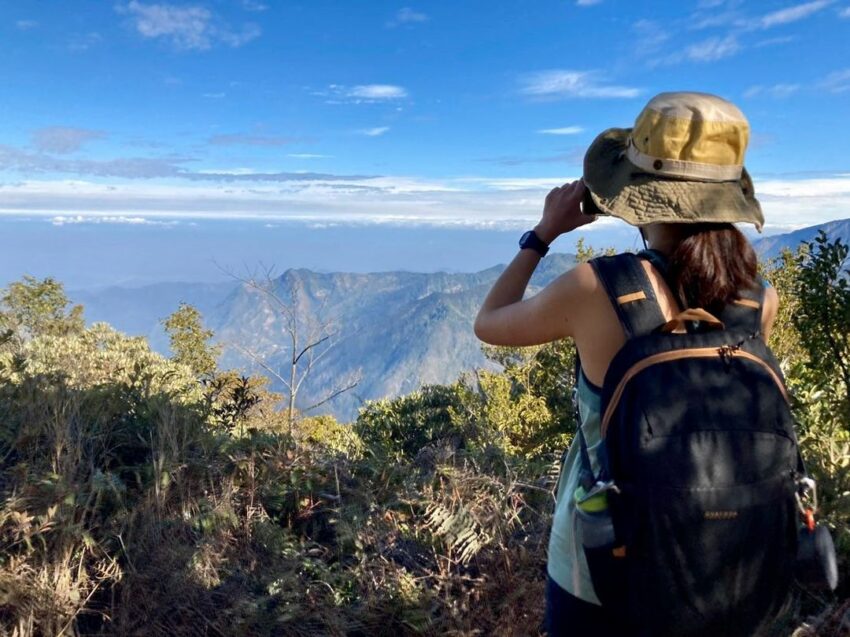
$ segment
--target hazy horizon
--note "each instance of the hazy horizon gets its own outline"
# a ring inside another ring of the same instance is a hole
[[[112,286],[137,287],[158,283],[189,282],[196,283],[229,281],[251,269],[269,267],[280,273],[289,268],[303,268],[318,272],[474,272],[506,263],[513,257],[520,231],[515,229],[443,228],[430,226],[392,225],[313,224],[283,220],[273,223],[263,220],[216,220],[102,221],[98,222],[71,220],[60,222],[50,218],[14,217],[3,221],[14,230],[15,242],[9,242],[0,254],[0,288],[25,275],[58,278],[68,289],[86,289]],[[573,253],[579,239],[598,249],[613,247],[622,251],[642,248],[637,230],[621,222],[610,220],[561,237],[552,245],[552,252]],[[777,233],[748,231],[752,239]]]

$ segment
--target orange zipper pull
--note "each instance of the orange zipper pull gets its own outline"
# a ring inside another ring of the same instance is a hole
[[[814,532],[816,526],[816,522],[814,516],[814,510],[808,507],[805,511],[805,523],[807,528],[810,532]]]

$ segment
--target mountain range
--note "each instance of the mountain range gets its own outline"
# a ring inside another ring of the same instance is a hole
[[[330,412],[343,421],[354,418],[363,401],[408,393],[425,384],[453,382],[463,372],[489,365],[472,330],[472,322],[486,294],[505,266],[499,265],[474,273],[419,273],[398,271],[366,274],[322,273],[294,268],[264,282],[265,293],[241,281],[217,283],[165,283],[136,288],[117,287],[69,293],[73,301],[84,305],[88,322],[104,321],[129,334],[146,336],[155,350],[168,353],[168,340],[161,323],[183,301],[198,308],[223,349],[220,366],[241,368],[289,379],[289,327],[296,326],[299,349],[326,335],[330,337],[309,351],[318,359],[297,397],[301,408],[321,401],[335,388],[359,377],[356,387],[317,409],[316,413]],[[802,229],[788,234],[765,237],[754,244],[762,258],[770,258],[815,236],[819,228],[850,243],[850,219]],[[575,265],[574,255],[551,253],[541,263],[530,282],[529,295]],[[273,379],[272,388],[281,389],[283,383]],[[289,312],[296,322],[287,321]]]

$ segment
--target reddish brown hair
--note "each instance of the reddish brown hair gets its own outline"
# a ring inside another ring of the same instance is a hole
[[[758,279],[756,253],[746,238],[733,224],[699,223],[679,225],[680,241],[670,257],[670,278],[676,294],[687,307],[701,307],[709,311],[720,311],[724,306],[740,296],[741,291],[756,288]]]

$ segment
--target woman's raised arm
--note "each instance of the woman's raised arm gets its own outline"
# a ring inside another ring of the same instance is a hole
[[[577,268],[559,277],[538,294],[526,300],[522,300],[526,287],[541,257],[536,251],[528,249],[520,251],[498,279],[486,298],[477,316],[474,327],[476,336],[483,341],[495,345],[523,346],[546,343],[571,335],[568,317],[570,307],[580,293],[584,276],[581,268]],[[578,181],[553,189],[546,198],[542,220],[534,229],[539,238],[548,244],[560,235],[593,221],[595,217],[582,214],[580,207],[585,188],[583,182]]]

